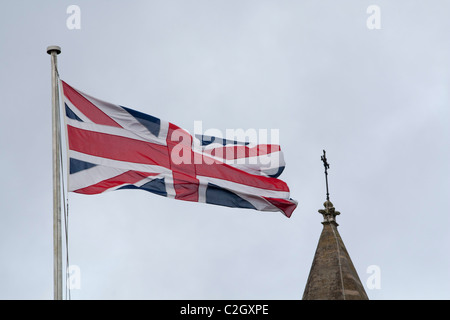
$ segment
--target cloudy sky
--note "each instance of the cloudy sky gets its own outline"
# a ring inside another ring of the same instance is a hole
[[[328,150],[330,198],[341,214],[338,218],[340,232],[370,299],[450,299],[449,171],[450,3],[444,0],[427,1],[306,1],[294,0],[76,1],[3,1],[0,13],[0,88],[2,104],[0,139],[2,178],[0,197],[0,299],[53,299],[51,105],[50,58],[46,52],[47,45],[61,45],[62,53],[58,56],[59,76],[71,85],[101,99],[142,111],[192,131],[196,120],[203,121],[203,129],[278,129],[287,166],[280,178],[287,182],[299,206],[289,220],[281,214],[229,208],[173,200],[141,191],[125,190],[93,196],[69,194],[69,262],[79,269],[80,288],[71,290],[71,299],[301,299],[322,227],[319,210],[325,199],[325,184],[321,159],[322,149]],[[67,8],[75,3],[80,9],[80,29],[69,29]],[[381,29],[368,29],[368,6],[378,5]],[[380,287],[370,287],[372,265],[379,269]]]

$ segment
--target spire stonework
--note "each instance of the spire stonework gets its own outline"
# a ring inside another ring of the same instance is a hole
[[[324,216],[323,229],[320,237],[302,299],[305,300],[369,300],[358,275],[341,237],[337,229],[338,225],[335,217],[341,213],[336,210],[331,202],[328,199],[324,204],[325,209],[318,210]]]

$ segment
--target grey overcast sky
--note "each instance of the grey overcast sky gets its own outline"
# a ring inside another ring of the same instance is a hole
[[[63,51],[58,57],[60,77],[71,85],[98,98],[126,106],[166,120],[191,131],[195,120],[203,120],[203,129],[279,129],[287,166],[280,178],[287,182],[299,206],[289,220],[281,214],[229,208],[174,200],[139,191],[125,190],[93,196],[69,194],[69,264],[79,267],[80,288],[71,290],[71,299],[301,299],[322,227],[318,212],[325,199],[325,184],[321,159],[322,149],[327,149],[331,200],[341,213],[338,219],[340,232],[370,299],[450,299],[449,171],[450,1],[441,0],[426,1],[386,0],[304,1],[297,0],[73,1],[2,1],[0,13],[0,91],[1,95],[0,156],[2,179],[0,198],[0,299],[53,299],[53,280],[50,58],[45,51],[48,45],[60,45]],[[75,4],[81,9],[80,29],[67,28],[67,6]],[[381,29],[367,28],[368,6],[379,6]],[[370,286],[372,265],[379,268],[380,288]]]

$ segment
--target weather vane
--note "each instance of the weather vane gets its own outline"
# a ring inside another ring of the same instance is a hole
[[[327,194],[326,192],[327,200],[328,201],[329,201],[329,197],[328,182],[327,176],[328,176],[327,170],[328,170],[330,166],[328,162],[327,163],[326,152],[327,151],[323,150],[323,156],[321,156],[321,161],[322,159],[325,169],[326,187]]]

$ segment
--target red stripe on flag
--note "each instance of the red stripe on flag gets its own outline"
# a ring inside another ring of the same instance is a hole
[[[91,155],[116,160],[137,163],[162,166],[166,168],[170,167],[167,147],[143,141],[109,134],[90,131],[78,128],[68,125],[67,129],[70,150],[72,150]]]
[[[210,165],[203,165],[205,164],[195,166],[197,175],[220,179],[230,181],[241,184],[254,187],[270,190],[289,192],[289,189],[287,185],[284,181],[274,178],[251,174],[239,169],[226,164],[216,162]]]
[[[263,197],[263,198],[278,208],[289,218],[290,218],[297,205],[296,203],[290,200],[277,198],[273,198]]]
[[[174,171],[173,176],[174,187],[176,194],[175,199],[197,202],[198,200],[198,194],[199,180],[191,176],[179,173]]]
[[[170,168],[173,173],[174,188],[176,193],[175,199],[178,199],[188,201],[198,201],[198,191],[199,181],[196,177],[196,168],[194,164],[194,154],[192,150],[192,136],[186,131],[171,123],[170,122],[166,141],[170,157]]]
[[[102,181],[96,184],[83,188],[74,191],[74,192],[84,194],[89,194],[89,195],[101,193],[111,188],[119,186],[125,184],[133,184],[147,177],[152,176],[158,175],[158,173],[147,173],[135,171],[128,171],[119,175]]]
[[[275,152],[280,151],[280,145],[261,144],[254,147],[240,146],[233,146],[219,147],[211,149],[205,149],[204,152],[206,154],[224,159],[230,160],[265,155]]]
[[[64,94],[71,102],[80,111],[93,122],[97,124],[105,125],[123,128],[121,126],[96,106],[79,93],[79,92],[63,81],[62,82]]]

